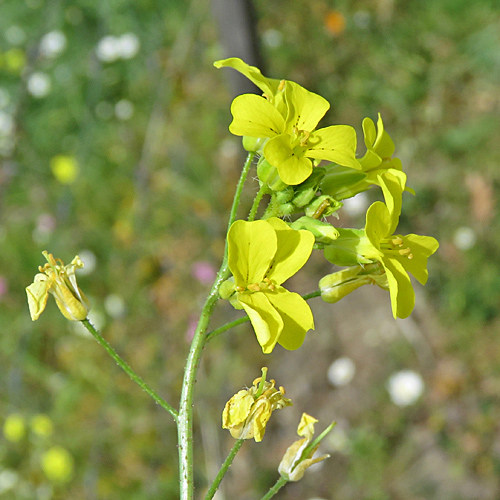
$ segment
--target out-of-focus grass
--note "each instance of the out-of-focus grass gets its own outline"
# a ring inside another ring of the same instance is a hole
[[[30,0],[2,5],[0,48],[0,333],[0,416],[21,415],[25,431],[19,439],[0,441],[0,499],[176,498],[176,433],[172,422],[114,366],[94,341],[61,317],[53,303],[35,324],[29,319],[24,289],[32,280],[45,248],[68,262],[78,253],[96,266],[78,281],[94,304],[93,315],[105,335],[139,373],[172,403],[177,398],[190,330],[208,286],[201,278],[220,262],[226,218],[242,157],[239,140],[228,134],[230,96],[223,72],[213,69],[212,61],[225,56],[206,2],[45,2]],[[333,418],[339,421],[336,439],[327,446],[334,457],[283,493],[282,498],[426,498],[498,499],[498,420],[499,373],[498,308],[500,296],[499,230],[495,207],[499,180],[499,11],[495,2],[336,2],[284,2],[256,1],[259,36],[269,76],[294,80],[323,95],[333,104],[325,122],[352,124],[361,134],[361,119],[381,113],[417,195],[406,199],[400,230],[438,237],[442,247],[430,264],[430,280],[411,319],[395,323],[390,317],[387,294],[363,289],[338,306],[312,302],[318,325],[301,350],[264,357],[246,325],[213,341],[206,350],[197,393],[202,430],[198,430],[198,484],[201,491],[232,443],[219,426],[224,401],[258,375],[264,364],[293,399],[296,406],[277,415],[262,444],[247,443],[231,470],[226,498],[255,498],[275,481],[277,462],[292,440],[302,410],[316,415],[325,427]],[[423,397],[413,406],[398,408],[391,401],[385,386],[390,375],[407,367],[421,374],[426,385]],[[74,459],[74,474],[67,480],[51,482],[42,470],[43,456],[53,446],[64,446]],[[325,376],[330,362],[344,355],[355,361],[356,373],[350,385],[333,388]],[[310,292],[329,268],[316,258],[293,283],[296,290]],[[76,179],[67,185],[53,171],[54,158],[63,155],[77,163]],[[29,422],[36,414],[49,415],[55,432],[39,436]],[[238,315],[223,304],[213,321],[215,326]],[[47,43],[47,33],[61,33],[65,42],[57,52],[57,36]]]

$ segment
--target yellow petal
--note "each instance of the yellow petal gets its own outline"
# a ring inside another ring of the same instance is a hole
[[[255,293],[239,293],[238,297],[249,317],[255,332],[258,341],[261,346],[264,353],[268,354],[273,350],[283,329],[283,321],[280,315],[269,301],[265,294],[261,292]]]
[[[277,249],[266,276],[273,280],[279,285],[295,274],[298,270],[302,268],[309,258],[311,254],[315,240],[314,235],[309,231],[291,229],[285,222],[275,217],[266,220],[275,229],[277,238]]]
[[[267,273],[270,264],[277,250],[277,238],[275,230],[265,221],[256,221],[250,222],[239,220],[233,223],[228,233],[228,259],[229,267],[235,278],[236,285],[245,287],[249,284],[261,282]]]
[[[308,141],[308,148],[304,156],[321,160],[326,160],[334,162],[340,165],[360,170],[362,165],[355,159],[356,143],[356,135],[355,131],[352,127],[345,125],[337,125],[320,129],[313,132]]]
[[[292,133],[295,130],[312,132],[331,106],[327,100],[320,96],[307,90],[294,82],[287,81],[285,88],[285,98],[288,105],[287,130]]]
[[[40,281],[36,281],[27,287],[26,289],[30,314],[33,321],[37,320],[41,314],[45,309],[48,297],[50,287],[52,286],[52,282],[47,280]]]
[[[281,287],[274,292],[268,292],[266,295],[271,303],[279,313],[283,321],[283,330],[278,339],[278,343],[286,349],[291,350],[298,349],[303,343],[306,334],[310,329],[314,329],[314,319],[310,308],[306,301],[298,294],[289,291]]]
[[[233,120],[229,128],[231,133],[238,136],[263,137],[268,138],[273,137],[283,132],[285,127],[285,122],[283,117],[275,107],[264,98],[253,94],[245,94],[237,97],[233,100],[231,107],[231,112],[233,116]]]

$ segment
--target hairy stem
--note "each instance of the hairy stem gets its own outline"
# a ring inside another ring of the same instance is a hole
[[[288,481],[282,477],[280,477],[275,484],[275,485],[270,488],[266,495],[265,495],[260,499],[263,500],[268,500],[278,493],[278,492]]]
[[[248,218],[248,221],[254,221],[257,213],[258,208],[263,197],[267,192],[268,190],[267,186],[263,184],[260,188],[257,194],[254,199]]]
[[[85,327],[104,348],[120,367],[125,371],[132,381],[136,383],[157,403],[170,413],[176,422],[178,417],[178,412],[162,398],[133,371],[130,367],[117,353],[111,346],[99,333],[87,318],[81,322]]]
[[[232,463],[236,455],[240,449],[244,442],[244,439],[238,439],[225,460],[213,482],[208,491],[206,495],[205,500],[211,500],[215,494],[222,480]]]
[[[180,483],[180,500],[193,500],[194,492],[193,469],[193,395],[196,376],[203,349],[207,339],[207,328],[215,305],[219,297],[219,287],[230,275],[228,264],[228,244],[226,236],[226,242],[223,261],[209,295],[203,307],[201,314],[191,345],[185,368],[178,417],[178,436]],[[255,154],[251,152],[247,157],[238,183],[233,201],[228,224],[228,232],[231,224],[235,221],[244,183]]]

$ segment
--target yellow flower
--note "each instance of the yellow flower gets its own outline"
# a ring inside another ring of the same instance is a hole
[[[54,259],[53,255],[46,251],[42,252],[48,263],[39,267],[40,273],[35,276],[33,283],[26,288],[30,313],[32,320],[35,321],[45,309],[49,293],[53,295],[62,314],[69,320],[80,321],[85,320],[90,309],[90,303],[84,294],[77,285],[75,273],[76,269],[83,268],[84,264],[78,256],[74,258],[70,265],[65,266],[63,262],[59,259]]]
[[[302,345],[307,331],[314,328],[313,316],[309,306],[300,295],[287,290],[281,285],[304,265],[311,254],[315,237],[308,231],[295,231],[280,219],[274,217],[266,220],[248,222],[240,220],[233,223],[228,234],[228,259],[229,267],[234,277],[236,292],[231,302],[235,307],[245,308],[264,353],[271,353],[277,343],[290,350],[296,349]]]
[[[278,470],[281,476],[289,481],[297,481],[302,478],[307,468],[329,457],[331,455],[323,455],[316,458],[312,458],[319,446],[320,441],[331,431],[335,424],[333,423],[311,444],[313,436],[315,423],[319,421],[308,414],[303,413],[297,432],[299,436],[304,437],[292,444],[287,450],[279,466]]]
[[[292,404],[290,400],[284,397],[285,392],[283,387],[276,389],[274,380],[267,382],[265,379],[267,372],[267,368],[262,369],[263,376],[254,380],[253,385],[250,389],[241,390],[226,403],[223,413],[222,422],[222,427],[229,430],[232,436],[236,439],[249,439],[254,438],[256,442],[260,442],[264,435],[267,423],[273,411],[277,409],[281,409]]]
[[[70,481],[74,472],[74,460],[71,454],[64,448],[60,446],[54,446],[42,455],[42,468],[45,474],[50,481],[56,483],[65,483]]]
[[[57,180],[62,184],[72,184],[76,179],[78,175],[79,171],[79,167],[77,162],[74,157],[62,155],[58,155],[51,159],[50,164],[52,171]]]
[[[239,59],[232,58],[214,63],[216,67],[226,66],[234,68],[255,83],[264,92],[263,97],[252,94],[240,95],[234,99],[231,108],[233,119],[229,129],[234,135],[268,139],[263,147],[263,155],[270,164],[277,169],[280,178],[287,185],[297,185],[307,179],[313,170],[313,166],[323,160],[331,161],[344,166],[359,170],[361,166],[355,157],[356,145],[356,134],[352,127],[344,125],[332,126],[316,130],[318,124],[331,105],[324,98],[307,90],[294,82],[283,80],[282,81],[265,78],[256,67],[249,66]]]
[[[18,442],[24,438],[26,431],[25,424],[25,420],[23,416],[19,414],[9,414],[6,419],[3,427],[3,431],[5,438],[9,441],[14,442]]]

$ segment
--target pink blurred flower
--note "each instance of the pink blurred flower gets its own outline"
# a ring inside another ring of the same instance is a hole
[[[214,280],[216,276],[216,271],[212,264],[206,261],[198,261],[192,264],[191,272],[194,278],[198,280],[201,284],[206,285],[211,284]]]

